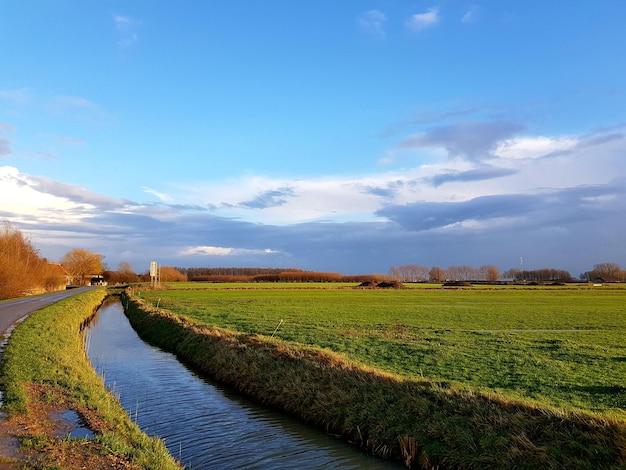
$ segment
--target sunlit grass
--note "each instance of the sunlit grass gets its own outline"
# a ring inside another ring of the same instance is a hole
[[[454,382],[475,390],[494,391],[519,398],[537,400],[548,405],[600,412],[626,419],[626,343],[626,289],[475,289],[453,290],[431,289],[381,290],[344,289],[262,289],[232,289],[181,291],[171,290],[141,292],[142,296],[154,304],[208,325],[249,333],[276,337],[286,341],[327,348],[358,362],[405,377],[423,377],[442,382]]]
[[[1,377],[4,396],[4,409],[11,416],[28,414],[37,404],[32,401],[38,399],[51,401],[64,400],[66,406],[86,409],[93,413],[94,421],[101,427],[91,442],[98,444],[101,452],[127,456],[142,468],[160,470],[180,468],[169,454],[162,441],[147,436],[132,422],[119,402],[106,390],[102,381],[92,367],[85,353],[81,328],[108,294],[103,290],[94,290],[61,301],[34,313],[14,330],[3,354]],[[39,435],[24,438],[22,444],[32,448],[34,444],[41,446],[67,446],[72,444]],[[28,390],[31,385],[48,388],[50,397],[35,398]]]
[[[591,406],[578,389],[575,394],[583,406],[567,404],[565,394],[549,395],[549,378],[540,361],[529,367],[530,358],[552,363],[551,353],[565,346],[542,334],[586,333],[593,326],[605,326],[608,332],[620,331],[622,298],[596,297],[595,302],[567,301],[581,308],[571,316],[556,308],[566,301],[561,291],[556,298],[532,297],[530,292],[513,293],[512,297],[465,291],[280,290],[216,290],[196,293],[168,291],[140,292],[124,302],[134,327],[151,342],[173,352],[200,371],[266,405],[281,409],[380,456],[399,459],[412,468],[570,468],[622,468],[626,454],[624,410],[603,405],[601,414],[590,412]],[[581,313],[592,304],[601,304],[607,321],[592,320]],[[590,390],[596,395],[619,397],[619,389]],[[572,381],[580,377],[564,366],[558,373]],[[575,341],[569,354],[579,355]],[[573,359],[566,356],[559,361],[569,364]],[[621,388],[608,376],[605,382]],[[552,320],[544,318],[546,312],[552,312]],[[523,310],[515,304],[524,300]],[[485,386],[489,380],[497,387]],[[620,344],[614,348],[621,355]]]

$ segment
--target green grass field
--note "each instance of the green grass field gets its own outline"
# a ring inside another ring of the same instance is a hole
[[[323,347],[342,354],[351,360],[405,377],[422,377],[438,381],[443,385],[487,392],[497,392],[512,398],[535,401],[542,405],[585,410],[626,421],[626,288],[528,288],[467,289],[415,288],[401,290],[333,289],[330,284],[313,285],[202,285],[210,289],[198,289],[201,285],[195,284],[182,290],[173,289],[141,292],[141,296],[152,303],[201,323],[241,332],[277,337],[282,340]]]

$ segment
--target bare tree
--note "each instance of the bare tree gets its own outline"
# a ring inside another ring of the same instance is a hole
[[[118,274],[117,278],[118,282],[128,283],[131,282],[138,282],[138,276],[131,265],[131,264],[126,261],[122,261],[119,265],[117,274]]]
[[[594,265],[594,269],[588,273],[591,280],[596,278],[600,278],[608,281],[612,281],[621,280],[621,269],[619,265],[615,263],[605,262],[607,263],[601,263]]]
[[[408,264],[397,267],[395,266],[390,269],[390,273],[393,278],[405,282],[420,282],[424,281],[428,278],[429,268],[418,264]]]
[[[401,281],[403,280],[402,277],[401,269],[400,268],[396,266],[392,266],[390,269],[390,277],[395,280]]]
[[[437,283],[442,282],[445,280],[445,272],[442,268],[435,266],[429,271],[429,282],[433,283]]]
[[[446,269],[446,275],[448,279],[460,281],[464,281],[474,279],[478,276],[476,269],[470,266],[464,265],[459,266],[451,266]]]
[[[496,282],[499,278],[499,271],[497,267],[492,265],[482,265],[478,270],[480,280],[484,280],[490,282]]]

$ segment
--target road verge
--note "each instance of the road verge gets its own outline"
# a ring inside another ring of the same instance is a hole
[[[4,411],[9,415],[2,429],[13,429],[20,443],[19,468],[55,468],[67,470],[82,468],[113,468],[166,470],[181,469],[169,454],[162,441],[147,436],[131,420],[117,399],[107,389],[90,364],[84,349],[83,328],[109,293],[103,289],[98,289],[66,299],[34,313],[14,330],[4,350],[1,374],[1,383],[4,394]],[[72,438],[59,433],[65,423],[54,417],[69,411],[80,417],[81,424],[93,431],[93,438]]]

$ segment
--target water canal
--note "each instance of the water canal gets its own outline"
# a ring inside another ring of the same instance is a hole
[[[281,469],[285,468],[314,469],[401,469],[401,465],[365,455],[341,441],[302,424],[282,414],[261,407],[242,398],[189,370],[172,355],[143,342],[132,328],[118,300],[102,306],[95,320],[86,332],[88,355],[96,371],[104,377],[106,386],[118,395],[122,404],[134,421],[148,434],[161,437],[174,457],[180,460],[187,469]]]

